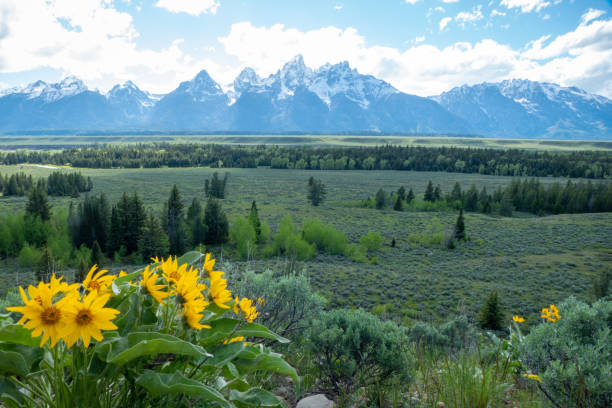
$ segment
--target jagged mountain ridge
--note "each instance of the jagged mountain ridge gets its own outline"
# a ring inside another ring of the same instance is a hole
[[[79,130],[244,131],[368,131],[418,133],[469,133],[500,137],[610,138],[612,126],[612,103],[609,99],[574,88],[523,80],[515,80],[458,87],[436,96],[425,98],[401,92],[386,82],[369,75],[360,74],[346,62],[310,69],[299,54],[276,72],[265,78],[259,77],[253,69],[245,68],[236,78],[227,93],[204,70],[166,95],[154,96],[140,89],[131,81],[115,86],[105,95],[89,89],[76,77],[68,77],[54,85],[40,80],[25,87],[8,89],[0,92],[0,131],[52,130],[61,129]]]

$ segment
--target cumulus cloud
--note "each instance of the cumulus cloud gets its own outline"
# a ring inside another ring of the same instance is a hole
[[[589,8],[589,10],[581,16],[581,24],[585,24],[593,20],[598,18],[606,13],[605,11],[597,9]]]
[[[550,6],[551,3],[549,1],[541,0],[502,0],[500,4],[505,6],[509,9],[515,8],[519,8],[523,13],[529,13],[535,10],[537,12],[546,7]]]
[[[207,13],[215,14],[220,4],[217,0],[158,0],[154,6],[165,9],[173,13],[185,13],[195,16]]]
[[[597,20],[577,27],[574,31],[555,37],[544,37],[528,44],[520,50],[487,38],[474,43],[458,42],[443,48],[416,42],[406,50],[376,45],[368,45],[363,37],[353,28],[342,29],[333,27],[304,31],[279,25],[268,27],[257,27],[248,22],[234,24],[227,36],[219,39],[223,45],[227,54],[238,58],[242,66],[251,66],[261,75],[269,75],[298,53],[302,54],[307,65],[316,68],[328,62],[337,63],[345,60],[362,73],[374,75],[387,81],[402,91],[423,96],[437,94],[456,86],[487,81],[494,82],[511,78],[524,78],[581,86],[590,91],[612,97],[612,20],[604,21]]]
[[[455,17],[455,21],[457,21],[462,27],[465,23],[469,22],[473,23],[484,18],[481,10],[482,6],[478,6],[473,8],[471,12],[462,12],[458,13]]]
[[[207,58],[198,59],[184,53],[181,48],[183,40],[177,39],[159,49],[145,49],[137,47],[135,41],[139,35],[135,28],[130,14],[118,11],[107,0],[52,0],[48,1],[32,0],[3,1],[0,7],[0,26],[5,25],[3,29],[4,35],[0,40],[0,73],[11,73],[45,68],[49,68],[80,77],[91,86],[105,90],[121,81],[132,80],[145,89],[155,92],[165,92],[171,90],[181,81],[193,76],[204,67],[224,72],[224,68]],[[5,15],[10,15],[9,19],[4,19]]]

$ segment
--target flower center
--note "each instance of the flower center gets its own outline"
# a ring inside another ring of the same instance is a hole
[[[90,281],[88,285],[89,289],[94,290],[98,290],[100,289],[100,285],[99,282],[95,281]]]
[[[52,306],[52,307],[44,309],[41,315],[41,318],[44,324],[51,325],[55,324],[56,323],[60,320],[61,316],[61,314],[60,310]]]
[[[169,275],[170,278],[176,280],[178,280],[180,277],[178,271],[174,270],[176,271],[171,272]]]
[[[79,311],[76,317],[76,320],[77,324],[81,325],[85,325],[89,324],[92,320],[92,317],[89,310],[82,310],[80,311]]]

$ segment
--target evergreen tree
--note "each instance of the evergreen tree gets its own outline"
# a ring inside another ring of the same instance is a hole
[[[466,211],[476,211],[478,207],[478,192],[475,185],[473,184],[472,184],[469,190],[465,193],[464,202],[464,207]]]
[[[187,216],[187,223],[190,229],[191,237],[191,242],[194,247],[205,242],[206,232],[206,226],[205,226],[202,213],[203,211],[200,201],[195,197],[193,198],[192,203],[188,209]]]
[[[456,182],[451,192],[450,196],[450,200],[451,202],[462,201],[462,193],[460,185],[458,182]]]
[[[325,198],[326,193],[324,185],[321,180],[316,180],[311,176],[308,182],[308,199],[312,204],[313,206],[317,206],[321,204]]]
[[[109,236],[109,241],[107,245],[108,250],[109,254],[113,254],[119,251],[122,244],[123,238],[123,231],[124,229],[119,216],[119,211],[116,204],[111,208],[111,218]]]
[[[256,236],[256,242],[260,242],[261,236],[261,222],[258,215],[258,212],[255,200],[253,200],[252,203],[248,218],[249,223],[252,225],[254,230],[255,230]]]
[[[478,319],[480,325],[483,329],[494,330],[501,330],[503,322],[503,315],[499,301],[497,292],[492,292],[480,312]]]
[[[606,270],[602,270],[599,275],[597,279],[593,281],[593,292],[596,301],[607,296],[610,292],[610,282],[612,279],[612,272],[611,268]]]
[[[396,211],[403,211],[403,202],[398,194],[395,201],[393,208]]]
[[[406,199],[406,192],[404,187],[402,186],[398,189],[397,194],[400,199],[400,200],[405,201]]]
[[[153,257],[163,257],[167,255],[169,250],[169,245],[168,238],[154,214],[151,212],[145,220],[141,237],[138,243],[138,249],[142,259],[146,261]]]
[[[54,262],[49,250],[46,246],[42,252],[41,256],[37,262],[36,269],[36,280],[44,282],[48,282],[51,276],[54,271]]]
[[[101,248],[97,240],[93,242],[91,256],[91,262],[99,267],[103,266],[104,260],[104,256]]]
[[[454,231],[454,238],[458,240],[465,240],[466,238],[465,230],[465,226],[463,214],[463,210],[461,208],[459,214],[459,215],[456,221],[456,223]]]
[[[180,193],[176,185],[174,185],[171,191],[166,208],[166,217],[167,227],[166,229],[169,242],[169,250],[171,255],[182,255],[186,249],[186,244],[184,223],[183,216],[184,209],[183,204],[181,201]]]
[[[489,213],[491,212],[491,208],[490,197],[488,194],[485,186],[483,186],[479,195],[478,200],[478,205],[480,209],[483,213]]]
[[[504,193],[500,204],[500,215],[506,217],[511,217],[514,210],[514,207],[510,198],[509,195]]]
[[[442,193],[439,183],[435,188],[433,194],[433,201],[438,201],[442,199]]]
[[[31,189],[29,195],[28,201],[25,208],[26,214],[41,218],[41,220],[46,221],[50,219],[50,205],[46,194],[41,187],[37,186],[37,187]]]
[[[205,244],[218,244],[226,242],[228,240],[229,228],[229,223],[226,215],[223,211],[219,202],[213,198],[209,198],[205,209],[204,220],[207,229],[206,232],[206,237]]]
[[[434,201],[434,190],[433,185],[431,181],[429,181],[426,188],[424,195],[424,201],[428,201],[430,202]]]
[[[412,188],[410,188],[408,193],[406,197],[406,202],[409,203],[415,198],[415,196],[413,192]]]
[[[375,202],[376,208],[380,210],[385,208],[386,204],[386,195],[383,189],[382,188],[377,191],[375,198]]]

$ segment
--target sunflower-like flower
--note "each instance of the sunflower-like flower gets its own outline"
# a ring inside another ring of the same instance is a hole
[[[513,316],[513,321],[517,323],[521,323],[525,322],[525,319],[517,315]]]
[[[550,322],[554,322],[560,319],[562,317],[561,316],[557,307],[553,304],[551,304],[549,308],[543,308],[542,311],[541,317],[549,321]]]
[[[176,257],[172,258],[171,256],[164,260],[162,258],[160,267],[162,271],[163,276],[169,284],[177,284],[181,278],[187,271],[188,264],[183,264],[179,266],[178,261]],[[189,271],[193,271],[193,267],[190,267]]]
[[[234,313],[238,315],[241,311],[248,323],[251,323],[257,318],[259,314],[251,299],[245,298],[240,300],[236,296],[234,304]]]
[[[111,294],[99,295],[95,292],[91,292],[84,297],[83,301],[73,298],[67,304],[64,312],[66,325],[62,337],[69,348],[80,338],[81,338],[85,347],[89,347],[91,337],[100,342],[103,337],[101,330],[114,330],[118,328],[112,321],[119,312],[118,310],[104,307]]]
[[[542,382],[541,378],[538,375],[534,374],[530,374],[526,373],[522,375],[524,377],[535,381]]]
[[[159,303],[163,305],[164,303],[163,299],[170,296],[170,292],[164,291],[162,289],[166,288],[166,285],[160,284],[156,284],[159,277],[153,270],[149,270],[149,265],[147,265],[142,275],[142,280],[141,285],[145,287],[146,291]]]
[[[106,293],[109,289],[116,276],[112,275],[107,275],[108,271],[104,269],[96,271],[98,269],[97,265],[93,265],[87,275],[83,283],[84,288],[89,292],[94,292],[100,295]]]
[[[232,300],[232,296],[231,292],[227,288],[227,280],[221,276],[225,273],[224,272],[218,271],[209,271],[210,285],[210,296],[213,301],[218,307],[226,309],[231,308],[226,304]]]
[[[20,313],[23,315],[17,324],[24,324],[24,327],[32,330],[32,337],[38,337],[42,335],[40,346],[42,347],[50,338],[52,348],[65,332],[66,308],[66,304],[74,298],[70,296],[64,297],[54,304],[53,301],[54,294],[51,289],[50,285],[40,282],[37,288],[32,286],[28,287],[29,299],[22,287],[18,287],[25,306],[7,307],[8,311]]]
[[[203,311],[210,303],[203,298],[202,291],[207,287],[203,284],[199,283],[199,275],[197,270],[190,269],[184,273],[176,284],[175,290],[177,303],[180,303],[183,307],[183,314],[189,326],[197,330],[204,328],[210,328],[210,326],[200,324],[200,321],[203,317]]]

